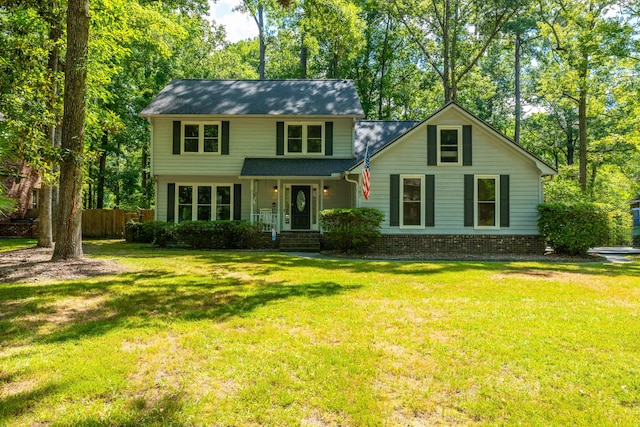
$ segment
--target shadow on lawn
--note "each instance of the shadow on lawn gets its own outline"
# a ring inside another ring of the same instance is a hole
[[[0,333],[4,342],[9,343],[29,337],[32,342],[57,342],[104,334],[119,327],[140,327],[173,320],[200,320],[207,319],[217,322],[222,322],[232,317],[243,316],[262,306],[292,298],[316,298],[335,295],[359,288],[359,286],[343,286],[336,283],[323,281],[299,284],[263,281],[250,276],[247,280],[230,277],[187,276],[198,278],[193,280],[163,271],[121,274],[106,280],[76,281],[37,285],[31,284],[9,286],[0,293]]]

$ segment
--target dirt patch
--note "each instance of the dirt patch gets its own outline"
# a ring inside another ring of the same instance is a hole
[[[53,249],[34,247],[12,251],[0,252],[0,283],[32,282],[58,280],[67,280],[87,278],[120,273],[126,270],[115,261],[98,260],[90,258],[85,258],[74,260],[51,261]]]

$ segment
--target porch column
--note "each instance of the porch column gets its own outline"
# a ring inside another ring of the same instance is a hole
[[[251,197],[250,204],[250,224],[254,224],[254,219],[255,205],[254,207],[255,201],[255,193],[254,186],[255,180],[251,178],[250,187],[250,193]]]
[[[283,190],[282,185],[281,179],[278,179],[277,182],[278,191],[277,198],[277,213],[276,217],[278,222],[276,228],[276,232],[280,232],[281,231],[282,223],[282,216],[281,200],[283,196],[284,192],[284,188]]]

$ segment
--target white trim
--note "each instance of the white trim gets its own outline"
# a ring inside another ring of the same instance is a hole
[[[221,155],[222,137],[222,128],[221,121],[181,121],[181,134],[180,138],[181,150],[181,154],[188,155]],[[214,125],[218,127],[217,147],[217,151],[207,152],[204,151],[204,125]],[[186,151],[185,125],[198,125],[198,152]]]
[[[499,230],[500,228],[500,175],[474,175],[474,208],[473,206],[474,214],[474,229],[483,230]],[[493,179],[495,182],[495,196],[494,194],[495,201],[494,224],[493,226],[483,226],[478,224],[478,218],[479,214],[478,209],[478,179]]]
[[[315,121],[289,121],[284,123],[284,154],[287,156],[298,156],[302,155],[307,156],[320,156],[324,155],[325,149],[325,122]],[[302,143],[301,152],[289,152],[288,135],[288,130],[289,126],[302,126],[302,136],[301,134]],[[321,126],[321,152],[308,152],[308,126]]]
[[[400,204],[399,213],[399,224],[400,229],[424,229],[425,227],[425,175],[413,174],[400,174],[399,191],[399,199]],[[404,225],[404,179],[420,179],[420,214],[419,212],[420,221],[420,225]]]
[[[179,188],[190,186],[192,187],[192,200],[191,204],[192,210],[192,221],[197,220],[197,209],[198,205],[197,198],[197,187],[211,187],[211,216],[209,220],[213,221],[216,220],[217,203],[216,202],[216,192],[219,187],[230,187],[230,216],[229,220],[233,220],[234,216],[234,183],[228,183],[196,182],[175,182],[174,222],[178,223],[180,219],[179,208],[181,205],[179,199]],[[221,206],[227,206],[225,204]]]
[[[437,166],[462,166],[463,147],[462,132],[463,127],[460,125],[438,125],[437,128]],[[442,162],[441,151],[441,130],[457,130],[457,162]]]

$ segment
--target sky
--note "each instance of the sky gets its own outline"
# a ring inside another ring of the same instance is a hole
[[[210,15],[217,23],[225,26],[227,39],[230,42],[235,42],[246,39],[256,37],[258,33],[257,27],[252,17],[247,14],[232,10],[240,4],[243,0],[218,0],[214,2],[214,0],[209,0],[210,6]]]

